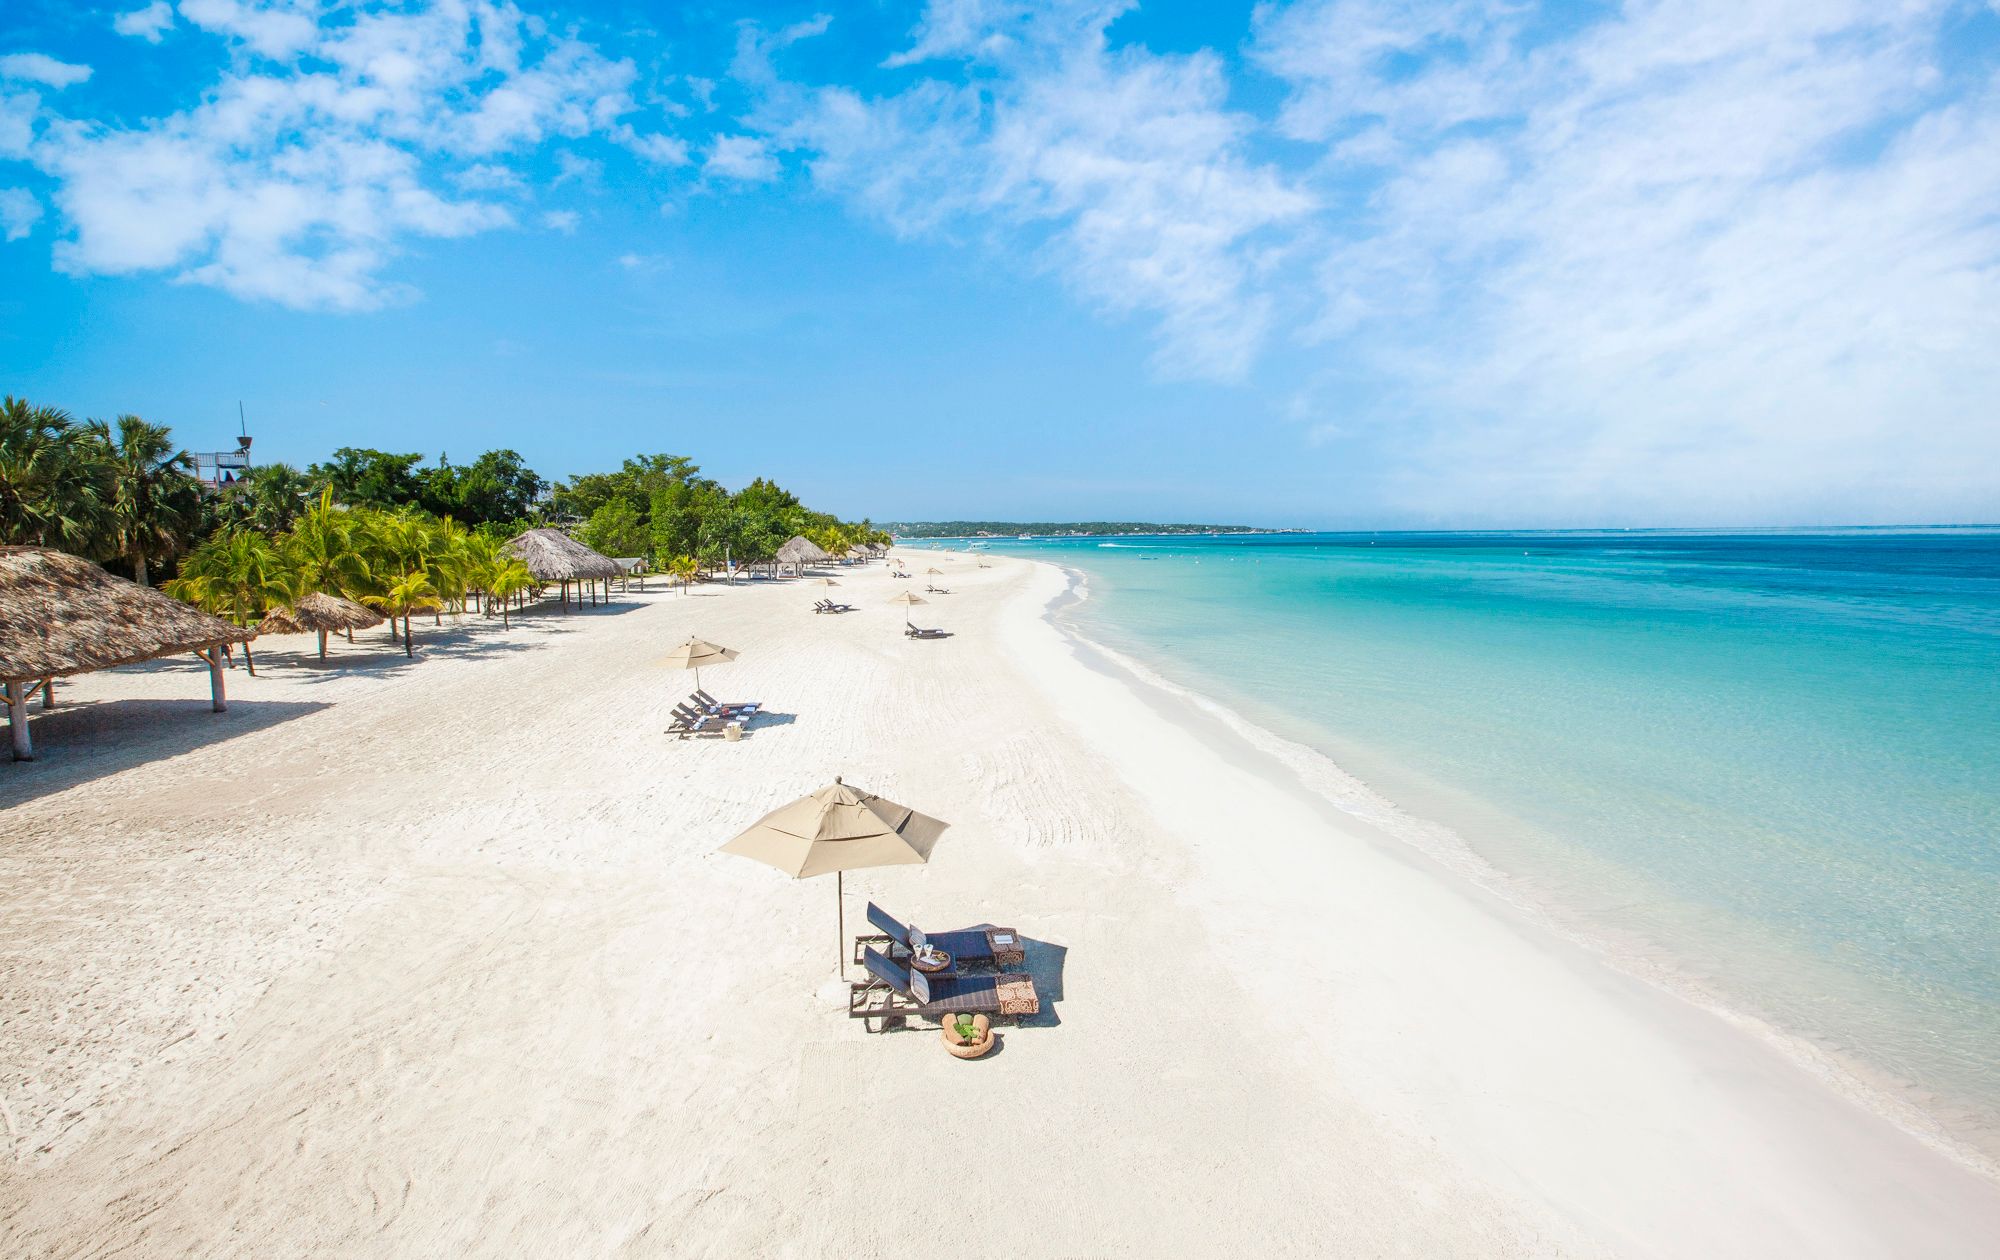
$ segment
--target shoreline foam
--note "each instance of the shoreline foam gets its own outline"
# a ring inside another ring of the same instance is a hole
[[[1611,966],[1758,1038],[1783,1054],[1838,1096],[1862,1106],[1976,1174],[2000,1181],[2000,1157],[1909,1096],[1910,1090],[1863,1059],[1833,1051],[1737,1003],[1699,980],[1661,948],[1644,949],[1626,942],[1612,925],[1594,921],[1541,890],[1538,885],[1495,864],[1459,831],[1406,809],[1321,750],[1266,728],[1215,696],[1174,681],[1138,659],[1094,639],[1064,617],[1063,596],[1056,597],[1043,614],[1051,626],[1083,649],[1083,659],[1099,658],[1106,672],[1191,705],[1226,726],[1230,733],[1332,807],[1409,845],[1416,853],[1493,896],[1563,941],[1587,950]],[[1069,566],[1036,559],[1062,573],[1077,603],[1088,599],[1089,573]]]

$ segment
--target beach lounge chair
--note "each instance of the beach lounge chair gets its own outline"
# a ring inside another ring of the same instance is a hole
[[[927,585],[927,593],[940,594],[948,594],[952,593],[950,589]]]
[[[921,639],[941,639],[949,636],[949,632],[936,628],[921,628],[913,626],[906,626],[906,637]]]
[[[697,713],[680,706],[676,706],[666,732],[683,739],[694,737],[718,738],[724,736],[728,722],[720,716]]]
[[[927,944],[951,954],[956,965],[1007,967],[1024,965],[1025,953],[1019,934],[1010,928],[973,929],[928,933],[899,921],[871,901],[866,908],[866,920],[880,930],[878,934],[855,938],[854,962],[861,963],[863,949],[879,944],[892,961],[904,962],[917,947]]]
[[[850,985],[848,1017],[863,1019],[865,1032],[883,1032],[888,1020],[915,1017],[939,1020],[954,1014],[983,1014],[1002,1019],[1015,1019],[1040,1013],[1040,1002],[1031,977],[1021,974],[993,974],[934,979],[907,968],[869,947],[862,956],[870,979]]]
[[[735,702],[726,704],[717,700],[705,691],[697,689],[692,695],[690,700],[691,706],[705,711],[711,714],[727,717],[745,717],[756,716],[762,705],[757,702]]]

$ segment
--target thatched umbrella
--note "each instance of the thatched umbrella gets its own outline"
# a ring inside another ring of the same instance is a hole
[[[906,606],[906,626],[911,625],[907,609],[910,606],[924,605],[928,602],[911,591],[905,590],[890,598],[888,602]]]
[[[700,689],[699,669],[705,665],[715,665],[734,661],[739,655],[737,650],[723,647],[692,637],[671,651],[658,663],[666,667],[693,671],[695,675],[696,689]]]
[[[562,591],[562,606],[566,612],[568,587],[571,582],[596,582],[619,576],[622,572],[617,562],[576,541],[560,530],[549,528],[530,529],[504,545],[507,551],[521,560],[538,581],[559,583]]]
[[[796,565],[801,574],[807,564],[825,563],[833,558],[828,553],[803,536],[794,536],[779,548],[774,557],[778,563]]]
[[[267,614],[259,628],[260,633],[298,633],[317,632],[319,659],[325,660],[328,635],[332,632],[349,632],[365,629],[381,624],[385,617],[374,610],[340,597],[322,592],[315,592],[304,597],[291,609],[275,609]]]
[[[272,634],[287,635],[307,632],[306,628],[294,619],[288,609],[275,608],[266,613],[256,629],[259,637]]]
[[[836,775],[833,784],[771,812],[718,850],[768,864],[795,879],[836,873],[837,957],[844,967],[844,871],[900,864],[923,864],[948,824],[879,797],[847,786]]]
[[[194,651],[210,664],[213,711],[225,711],[222,646],[255,638],[256,630],[235,626],[158,591],[123,579],[80,557],[42,547],[0,546],[0,686],[9,708],[14,756],[21,760],[32,759],[26,703],[36,690],[42,690],[45,708],[53,707],[52,679]]]

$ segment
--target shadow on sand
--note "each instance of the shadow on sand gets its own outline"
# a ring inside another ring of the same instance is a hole
[[[119,667],[108,674],[186,674],[186,698],[70,700],[71,690],[58,679],[56,709],[44,710],[38,700],[31,705],[31,728],[37,760],[17,764],[0,751],[0,807],[20,803],[152,761],[240,736],[329,707],[325,701],[262,701],[241,696],[256,685],[245,673],[241,648],[233,653],[227,681],[233,695],[224,714],[210,712],[206,668],[185,657],[167,657]],[[568,633],[571,619],[621,614],[645,606],[643,597],[562,612],[559,605],[541,602],[511,616],[513,623],[532,626],[532,634],[514,638],[496,617],[469,616],[438,626],[414,620],[416,654],[409,657],[383,626],[357,632],[354,643],[330,635],[326,659],[320,660],[315,639],[301,635],[284,647],[251,645],[257,673],[315,685],[358,673],[393,678],[439,657],[477,658],[529,652],[551,637]]]
[[[329,707],[319,702],[230,700],[226,713],[211,712],[206,674],[180,666],[188,675],[190,697],[183,699],[117,699],[65,703],[58,683],[58,707],[52,711],[32,708],[31,727],[37,760],[15,763],[0,753],[0,807],[20,804],[154,760],[171,757],[259,731]]]

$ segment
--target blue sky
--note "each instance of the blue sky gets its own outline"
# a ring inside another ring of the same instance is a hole
[[[305,463],[344,443],[469,457],[511,445],[552,476],[604,467],[639,449],[691,454],[727,483],[772,474],[818,505],[878,517],[1133,517],[1366,526],[1993,521],[2000,513],[2000,12],[1990,0],[1674,0],[1536,5],[1518,0],[1309,0],[1253,5],[958,2],[712,7],[574,3],[357,5],[219,0],[88,5],[14,0],[0,19],[0,388],[92,416],[138,411],[200,447],[227,446],[242,399],[263,457]]]

